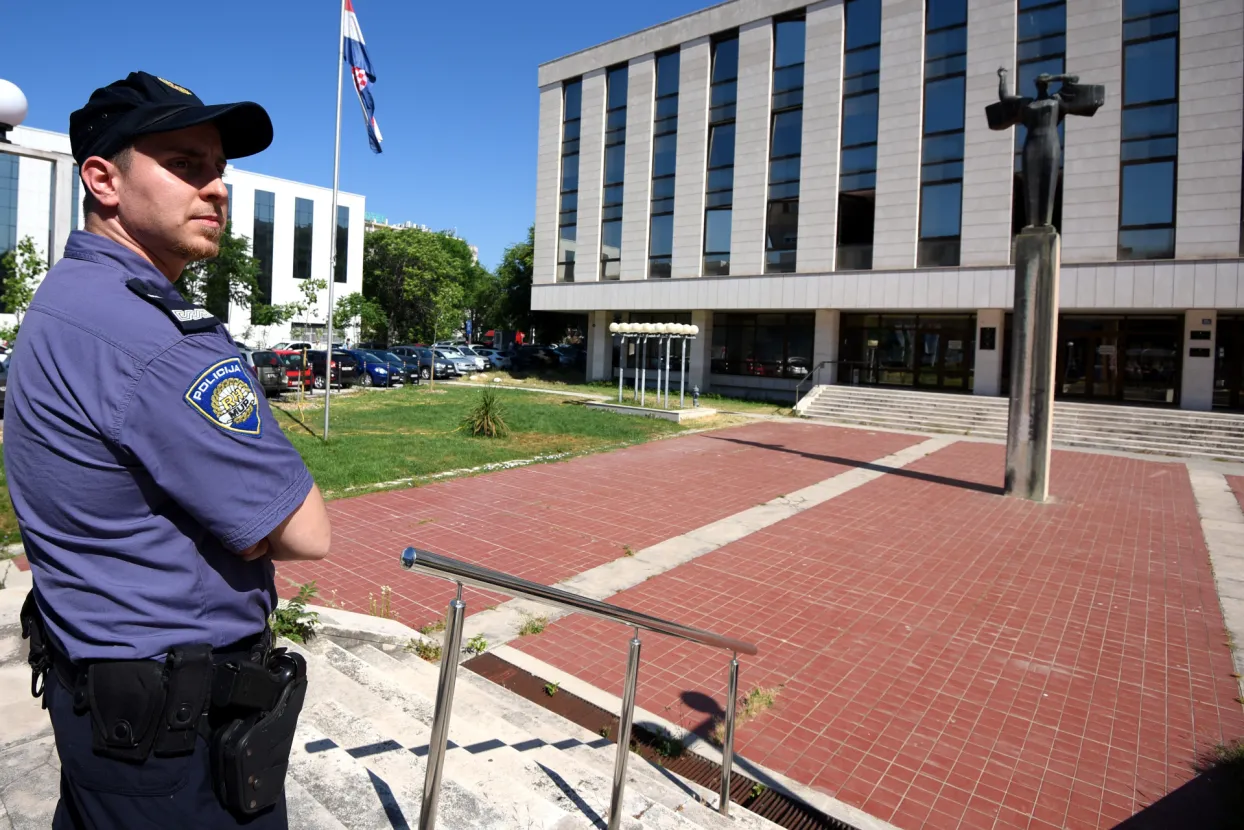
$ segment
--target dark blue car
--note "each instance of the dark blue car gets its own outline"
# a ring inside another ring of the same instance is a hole
[[[377,386],[386,387],[402,382],[402,375],[400,370],[392,370],[388,362],[369,351],[359,349],[345,350],[358,361],[360,369],[358,381],[360,386],[367,387]]]

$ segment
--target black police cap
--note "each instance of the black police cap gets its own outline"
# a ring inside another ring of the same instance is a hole
[[[252,101],[208,106],[186,88],[145,72],[133,72],[126,78],[95,90],[85,106],[71,114],[69,131],[73,158],[80,164],[92,156],[108,158],[131,144],[135,138],[148,134],[173,131],[211,122],[218,126],[225,156],[230,160],[260,153],[272,143],[273,125],[264,108]]]

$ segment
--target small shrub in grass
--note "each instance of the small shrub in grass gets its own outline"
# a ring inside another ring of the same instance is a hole
[[[510,430],[504,419],[503,407],[496,393],[490,389],[486,389],[481,393],[480,397],[463,421],[463,427],[475,436],[494,438],[508,436]]]

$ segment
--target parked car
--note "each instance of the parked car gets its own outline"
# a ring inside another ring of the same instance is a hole
[[[374,349],[369,352],[385,362],[390,371],[390,375],[398,378],[398,382],[415,384],[419,383],[419,369],[418,360],[408,359],[389,350]]]
[[[383,360],[369,351],[361,349],[344,350],[358,361],[360,368],[358,378],[359,385],[366,387],[390,387],[400,382],[400,377],[395,377],[389,372],[388,361]]]
[[[315,345],[307,341],[281,341],[273,346],[271,350],[278,351],[286,350],[295,351],[309,350],[315,348]]]
[[[278,395],[288,388],[286,369],[279,356],[270,350],[264,350],[252,351],[248,349],[238,349],[244,364],[248,367],[266,396]]]
[[[300,382],[304,389],[311,389],[313,385],[313,376],[311,368],[304,363],[301,352],[286,349],[278,350],[273,348],[272,353],[276,355],[284,366],[286,371],[286,388],[295,390],[299,388]]]
[[[450,363],[452,369],[455,374],[460,376],[469,374],[477,370],[476,364],[474,358],[469,358],[459,353],[456,349],[448,348],[438,348],[433,350],[437,357]]]
[[[0,414],[2,416],[7,387],[7,378],[9,366],[9,361],[11,357],[11,352],[7,352],[0,356]]]
[[[486,358],[479,354],[475,348],[469,345],[460,345],[455,347],[458,352],[469,358],[473,358],[475,362],[478,371],[485,371],[488,367],[488,362]]]
[[[552,347],[535,345],[525,345],[518,348],[512,357],[513,368],[520,370],[533,370],[557,368],[560,364],[561,360],[560,356]]]
[[[512,363],[510,356],[495,349],[479,347],[473,347],[476,353],[483,356],[493,368],[500,369],[507,369],[511,367]]]
[[[408,360],[418,361],[420,379],[429,379],[434,369],[436,378],[445,378],[454,374],[455,370],[448,360],[436,356],[433,349],[418,344],[394,347],[391,351]]]
[[[335,350],[329,363],[330,383],[334,386],[338,386],[344,389],[354,386],[359,381],[359,365],[357,360],[350,354],[340,350]],[[321,390],[325,388],[326,373],[325,366],[327,354],[325,350],[307,351],[307,358],[312,370],[314,388]]]

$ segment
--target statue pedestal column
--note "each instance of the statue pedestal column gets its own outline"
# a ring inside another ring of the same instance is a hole
[[[1048,498],[1057,332],[1060,256],[1060,237],[1051,226],[1025,228],[1016,239],[1014,316],[1011,382],[1005,479],[1005,494],[1040,502]]]

